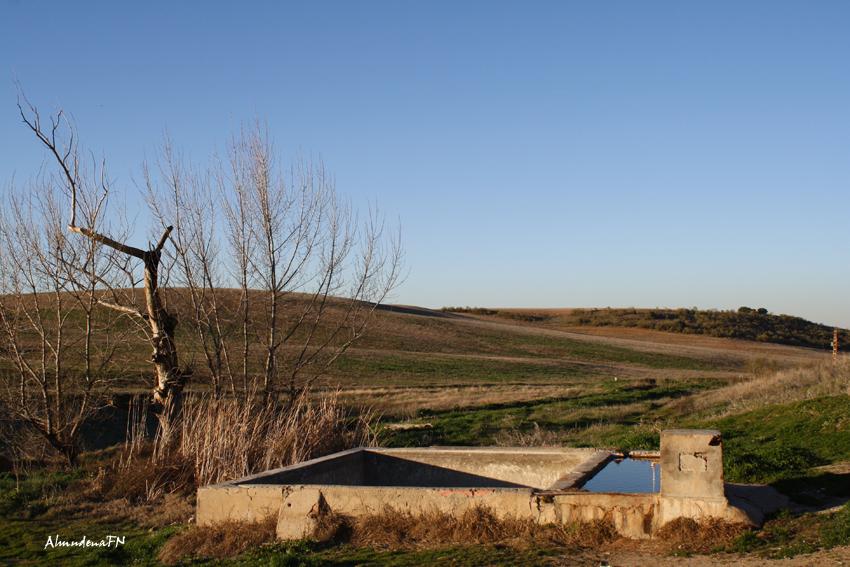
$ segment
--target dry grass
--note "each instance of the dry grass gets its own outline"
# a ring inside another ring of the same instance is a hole
[[[153,439],[146,438],[138,425],[132,428],[129,440],[122,455],[103,480],[105,494],[122,495],[133,502],[149,502],[171,493],[191,493],[197,487],[292,464],[356,446],[373,446],[376,442],[373,427],[375,416],[369,412],[352,415],[341,403],[337,391],[317,396],[303,394],[290,403],[264,400],[258,396],[230,399],[215,399],[205,395],[187,397],[177,418],[161,426]],[[145,416],[143,409],[138,415]]]
[[[666,552],[681,553],[707,553],[713,550],[727,546],[742,534],[750,528],[742,524],[734,524],[716,520],[700,522],[687,518],[678,518],[661,527],[652,537]]]
[[[194,499],[181,494],[168,494],[156,502],[142,503],[134,503],[125,498],[110,498],[104,499],[91,494],[69,494],[51,506],[39,519],[66,522],[76,519],[90,520],[95,518],[100,522],[120,525],[129,524],[147,529],[151,528],[155,529],[167,526],[183,525],[190,521],[195,512]]]
[[[383,512],[365,517],[353,518],[328,512],[319,517],[311,539],[322,542],[345,543],[360,547],[390,550],[439,548],[449,545],[504,544],[522,548],[537,545],[555,546],[572,549],[597,548],[619,538],[611,522],[601,521],[563,526],[552,524],[541,525],[532,521],[513,518],[499,518],[487,507],[473,507],[459,517],[440,512],[414,514],[387,507]],[[276,524],[274,516],[254,523],[227,522],[207,527],[193,527],[171,538],[160,551],[159,560],[166,564],[175,564],[185,560],[222,559],[238,555],[254,547],[274,541]]]
[[[557,430],[543,429],[535,422],[531,431],[510,430],[506,430],[499,433],[496,438],[496,445],[512,447],[550,447],[563,445],[563,433]]]
[[[547,325],[549,327],[584,335],[617,339],[622,339],[688,347],[700,347],[714,350],[719,352],[740,353],[747,356],[784,360],[788,359],[804,359],[815,360],[825,358],[825,353],[793,346],[717,337],[706,335],[685,334],[633,327],[602,327],[559,325]]]
[[[711,410],[713,415],[725,415],[743,412],[772,404],[789,403],[818,397],[850,393],[850,359],[845,356],[836,363],[828,362],[777,371],[772,373],[756,373],[748,380],[671,402],[669,407],[683,414],[687,413]]]
[[[340,402],[338,392],[331,392],[319,397],[311,397],[304,393],[290,404],[266,403],[256,398],[245,400],[216,400],[200,398],[184,407],[180,428],[171,442],[179,453],[194,463],[196,481],[200,484],[209,484],[299,462],[323,455],[358,446],[373,446],[375,441],[372,425],[375,416],[368,412],[351,416]]]
[[[468,510],[459,517],[438,511],[420,514],[414,514],[388,507],[378,514],[355,518],[328,512],[319,517],[311,538],[315,541],[385,550],[435,549],[453,545],[499,544],[521,549],[536,546],[557,547],[566,550],[617,548],[649,548],[661,553],[704,553],[729,545],[749,527],[717,521],[699,522],[688,519],[677,519],[661,528],[650,541],[639,542],[620,538],[610,521],[603,520],[565,525],[539,524],[531,520],[497,516],[489,508],[478,506]],[[231,558],[251,549],[275,540],[276,519],[272,516],[257,523],[228,522],[206,527],[192,527],[171,538],[160,551],[159,560],[166,564],[174,564],[185,561]]]
[[[477,506],[468,510],[460,517],[437,511],[421,514],[399,511],[390,507],[378,514],[352,519],[337,516],[320,522],[321,533],[313,534],[317,538],[345,541],[354,545],[385,549],[403,549],[437,547],[454,544],[460,545],[502,543],[523,547],[536,544],[553,545],[573,548],[580,547],[596,547],[616,539],[617,535],[611,523],[603,521],[565,526],[550,524],[541,525],[531,520],[508,517],[497,517],[489,508]]]
[[[276,519],[273,515],[261,521],[252,523],[240,522],[228,522],[206,527],[193,527],[178,534],[168,540],[159,552],[158,559],[166,565],[173,565],[188,559],[223,559],[235,556],[266,543],[272,542],[275,538]]]
[[[176,453],[167,453],[157,454],[155,444],[151,442],[134,443],[124,456],[114,464],[108,472],[105,468],[102,475],[95,479],[95,486],[99,485],[100,492],[109,498],[123,498],[133,504],[153,502],[171,494],[190,495],[196,487],[195,477],[191,461]]]
[[[402,417],[415,417],[420,410],[443,411],[495,404],[526,402],[558,397],[567,397],[587,392],[591,388],[585,385],[581,387],[557,385],[492,385],[463,386],[387,388],[359,388],[346,390],[342,394],[346,404],[358,407],[366,406],[374,408],[384,414]]]
[[[607,326],[577,326],[559,316],[558,310],[540,310],[539,315],[553,314],[554,318],[539,322],[525,322],[520,320],[475,316],[469,318],[483,327],[510,329],[513,333],[547,334],[584,341],[625,347],[650,352],[691,356],[713,360],[717,362],[744,362],[753,358],[769,358],[787,366],[826,359],[829,353],[809,348],[745,340],[714,337],[705,335],[686,334],[648,329]]]
[[[612,308],[574,308],[550,309],[497,308],[471,314],[477,317],[517,321],[528,325],[565,330],[595,335],[684,344],[698,344],[690,337],[699,336],[707,338],[698,342],[708,346],[715,346],[732,350],[742,349],[750,351],[755,342],[770,346],[787,346],[783,344],[761,342],[768,335],[773,339],[795,339],[818,349],[827,347],[831,338],[832,328],[809,322],[789,321],[787,317],[770,315],[758,316],[727,312],[698,311],[683,317],[680,309]],[[732,332],[739,336],[749,336],[752,340],[729,338]],[[674,319],[684,324],[685,328],[670,324]],[[657,315],[662,315],[662,320],[655,319]],[[774,349],[773,354],[781,352]]]

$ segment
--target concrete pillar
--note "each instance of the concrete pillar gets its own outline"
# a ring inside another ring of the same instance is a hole
[[[661,469],[661,496],[693,498],[725,498],[723,475],[722,446],[720,432],[715,430],[702,430],[672,429],[662,431],[660,442],[661,455],[660,459]]]

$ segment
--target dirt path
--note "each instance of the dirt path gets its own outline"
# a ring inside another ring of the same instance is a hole
[[[630,333],[619,330],[602,330],[592,327],[577,333],[576,329],[566,330],[548,328],[526,324],[501,322],[472,316],[466,316],[455,320],[459,324],[475,326],[496,330],[533,335],[558,337],[580,341],[621,347],[639,351],[666,354],[691,356],[708,360],[721,360],[744,361],[756,358],[767,358],[784,361],[789,364],[796,364],[828,359],[828,353],[806,348],[701,336],[663,337],[672,333],[651,333],[639,338],[627,337]],[[701,344],[683,344],[683,341],[696,342]]]

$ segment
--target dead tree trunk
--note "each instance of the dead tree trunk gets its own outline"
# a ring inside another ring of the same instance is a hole
[[[70,198],[70,215],[69,230],[115,250],[120,253],[141,260],[144,272],[144,295],[146,307],[144,312],[132,307],[98,298],[99,304],[142,320],[148,331],[148,336],[153,352],[150,360],[154,366],[156,377],[153,393],[154,402],[170,409],[169,413],[178,408],[187,375],[179,368],[178,354],[174,335],[178,320],[166,310],[160,296],[158,286],[158,275],[163,248],[169,239],[173,226],[166,227],[157,244],[152,248],[145,250],[125,244],[89,228],[77,226],[77,209],[78,187],[81,182],[79,160],[73,130],[70,130],[70,139],[66,142],[57,141],[57,133],[62,121],[62,112],[52,118],[49,130],[43,128],[36,108],[29,104],[29,116],[19,103],[20,114],[24,122],[50,151],[60,167]],[[100,191],[105,195],[109,192],[105,180],[105,175],[102,171]]]
[[[150,331],[149,338],[152,349],[151,361],[155,367],[156,381],[153,391],[153,399],[158,404],[164,404],[171,398],[181,396],[186,377],[180,368],[175,340],[175,331],[178,321],[165,307],[159,295],[158,274],[162,250],[168,239],[172,230],[171,226],[167,227],[154,248],[145,250],[123,244],[91,230],[73,225],[74,215],[72,215],[72,224],[68,227],[72,232],[76,232],[125,254],[137,258],[143,262],[144,270],[144,292],[146,312],[142,313],[132,308],[105,301],[99,301],[103,305],[139,317],[146,321]]]
[[[161,256],[161,246],[144,253],[144,286],[147,311],[147,318],[151,331],[151,345],[153,349],[151,360],[155,367],[156,373],[156,384],[153,391],[153,399],[160,404],[164,404],[166,400],[182,391],[185,376],[179,367],[177,350],[174,335],[177,322],[176,318],[165,309],[158,294],[158,269]],[[167,231],[163,236],[164,241],[167,237],[172,227],[168,227]]]

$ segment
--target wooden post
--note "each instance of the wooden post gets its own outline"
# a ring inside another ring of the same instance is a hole
[[[833,351],[833,362],[837,362],[839,349],[839,330],[835,327],[833,334],[833,339],[832,343]]]

